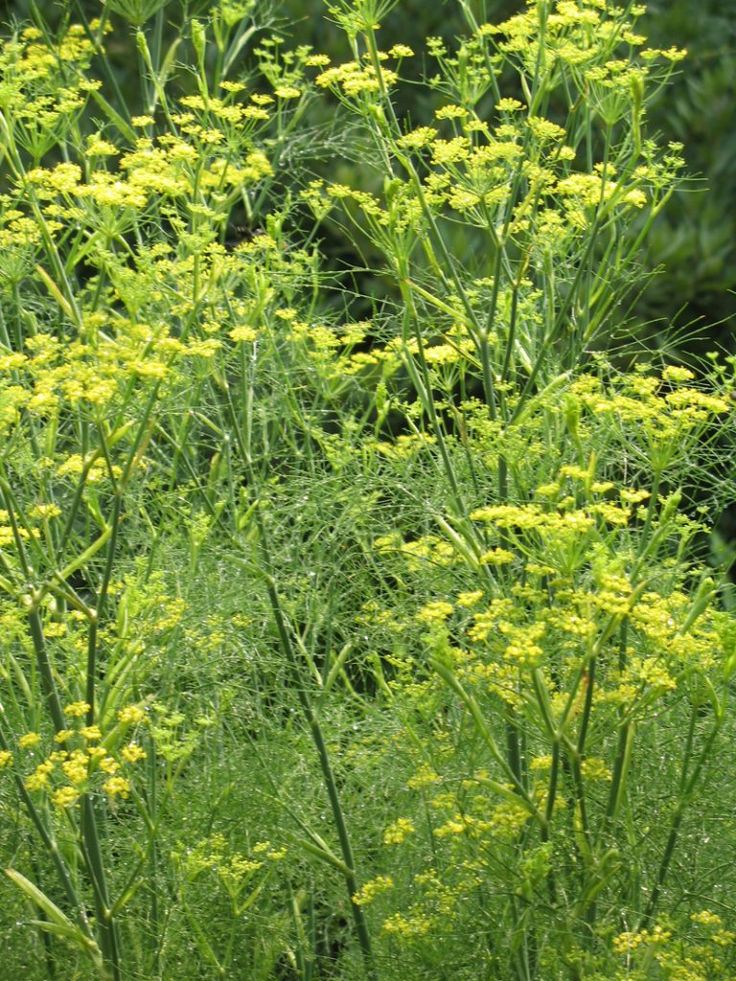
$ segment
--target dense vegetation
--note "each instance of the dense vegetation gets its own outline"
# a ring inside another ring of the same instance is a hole
[[[736,659],[729,544],[712,528],[733,499],[734,360],[724,318],[709,334],[682,327],[706,294],[727,312],[728,241],[707,249],[710,271],[695,275],[687,226],[688,146],[673,140],[661,108],[689,75],[675,36],[649,44],[643,6],[586,0],[497,5],[461,0],[416,19],[409,0],[338,0],[329,8],[234,1],[107,0],[105,4],[18,5],[0,51],[0,817],[2,969],[7,977],[35,979],[540,979],[736,979],[736,874],[732,861],[736,781],[727,764],[736,729],[729,699]],[[667,253],[693,273],[690,296],[660,290],[652,273]]]

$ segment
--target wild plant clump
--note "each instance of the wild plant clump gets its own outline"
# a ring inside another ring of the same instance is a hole
[[[401,0],[337,0],[318,16],[328,53],[304,43],[305,21],[290,24],[273,3],[107,0],[89,20],[81,3],[6,29],[0,56],[0,774],[3,936],[8,977],[134,979],[562,979],[736,979],[736,881],[731,862],[736,784],[724,764],[735,731],[728,693],[736,667],[736,631],[727,561],[707,552],[712,521],[732,496],[735,360],[715,353],[693,364],[669,363],[627,339],[628,315],[645,285],[640,248],[683,177],[682,147],[647,129],[647,109],[686,53],[650,49],[639,26],[645,7],[598,0],[530,0],[505,22],[468,0],[452,5],[463,33],[414,45],[381,39],[412,12]],[[338,232],[351,251],[330,251]]]

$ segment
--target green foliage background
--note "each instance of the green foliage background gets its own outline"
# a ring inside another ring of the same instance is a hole
[[[519,425],[504,451],[497,448],[500,431],[481,408],[468,408],[469,435],[449,417],[413,433],[418,445],[455,447],[447,481],[431,463],[437,454],[401,455],[401,436],[391,429],[389,384],[396,367],[387,367],[385,379],[371,388],[346,370],[353,341],[342,341],[349,348],[343,363],[332,365],[330,350],[301,352],[296,311],[280,308],[270,325],[273,347],[262,347],[256,384],[246,370],[246,360],[231,352],[220,373],[192,367],[191,379],[182,373],[180,389],[172,388],[150,451],[157,470],[148,490],[142,483],[130,499],[147,521],[122,525],[127,548],[123,573],[129,583],[119,603],[115,628],[127,643],[127,619],[150,630],[141,634],[160,653],[146,670],[162,704],[152,739],[166,764],[159,772],[180,771],[187,807],[163,797],[160,850],[170,864],[159,869],[155,847],[147,855],[152,875],[141,895],[172,897],[172,942],[162,955],[172,978],[227,976],[203,973],[194,951],[206,962],[207,949],[226,950],[233,978],[352,978],[360,976],[358,949],[352,939],[348,904],[329,883],[340,862],[316,836],[300,841],[298,830],[291,833],[301,850],[290,854],[290,876],[282,880],[268,871],[254,896],[254,910],[269,909],[268,916],[254,911],[252,920],[237,913],[240,898],[220,888],[236,880],[248,883],[248,862],[262,854],[279,867],[282,808],[301,830],[331,827],[309,729],[317,747],[323,738],[309,703],[311,687],[327,740],[325,751],[335,762],[326,786],[339,789],[355,835],[357,867],[383,873],[380,831],[385,845],[403,844],[402,815],[416,797],[405,793],[418,774],[406,734],[415,735],[419,750],[433,749],[446,771],[447,786],[457,783],[457,800],[468,804],[471,821],[481,820],[472,807],[486,808],[488,795],[471,798],[467,783],[489,781],[482,765],[489,759],[482,724],[475,732],[462,711],[473,707],[447,665],[469,653],[452,646],[468,625],[482,562],[472,551],[467,567],[449,560],[435,531],[454,489],[455,471],[473,503],[491,501],[508,490],[507,455],[511,462],[514,495],[524,503],[534,489],[554,500],[571,489],[565,508],[590,496],[590,505],[614,525],[599,538],[592,536],[590,569],[585,554],[578,555],[552,519],[537,553],[533,533],[526,544],[537,563],[531,574],[548,578],[555,570],[538,565],[550,541],[580,574],[579,589],[586,589],[615,624],[623,586],[615,574],[626,571],[627,556],[635,555],[633,580],[651,553],[655,574],[639,627],[651,630],[640,650],[656,654],[638,664],[643,688],[651,687],[652,702],[642,699],[637,763],[629,777],[632,802],[621,819],[630,831],[625,854],[635,854],[652,882],[658,854],[665,854],[651,904],[653,911],[673,851],[665,839],[669,822],[689,846],[671,869],[667,908],[686,911],[713,900],[725,909],[733,908],[733,874],[719,876],[720,848],[732,846],[732,832],[722,814],[733,810],[734,784],[715,755],[711,760],[711,716],[719,732],[736,653],[727,658],[730,673],[718,674],[719,693],[705,686],[710,649],[734,649],[732,621],[720,611],[707,621],[703,634],[690,636],[690,627],[714,599],[716,588],[705,566],[653,561],[660,545],[685,554],[704,559],[708,548],[725,553],[731,532],[725,513],[719,532],[709,540],[708,527],[695,517],[699,500],[711,515],[732,489],[719,447],[727,438],[711,427],[711,418],[729,412],[728,391],[698,416],[698,392],[683,395],[683,412],[663,408],[678,384],[694,376],[674,366],[656,377],[634,372],[626,381],[601,384],[587,375],[559,401],[559,386],[566,383],[565,360],[525,410],[527,426]],[[621,324],[614,312],[608,321],[625,335],[624,368],[639,348],[661,352],[663,361],[703,366],[703,355],[715,348],[733,351],[733,289],[736,285],[734,110],[732,99],[734,28],[722,6],[709,1],[694,9],[684,2],[666,3],[651,4],[648,28],[652,44],[689,46],[690,62],[649,113],[648,128],[684,144],[691,178],[649,236],[640,279],[647,284],[642,293],[622,298]],[[337,322],[388,311],[380,329],[392,328],[391,318],[410,309],[397,277],[382,273],[386,261],[376,237],[372,242],[331,215],[319,229],[320,248],[328,260],[319,287],[320,314]],[[383,193],[378,168],[364,165],[369,142],[361,143],[346,114],[336,123],[327,98],[312,105],[300,135],[288,145],[289,160],[269,193],[278,204],[317,176],[357,189]],[[419,940],[414,947],[403,909],[394,915],[408,942],[404,968],[394,968],[392,940],[384,947],[386,977],[401,976],[435,978],[465,978],[474,981],[479,977],[462,920],[470,895],[487,923],[474,928],[476,940],[496,929],[493,908],[472,876],[454,883],[462,915],[437,944]],[[516,844],[494,846],[494,855],[507,856],[509,877],[522,906],[552,882],[546,871],[552,858],[575,879],[577,862],[588,862],[585,822],[569,807],[571,841],[529,850],[516,873]],[[283,4],[264,4],[269,31],[283,30],[290,48],[303,42],[343,60],[346,43],[330,25],[316,0],[284,0]],[[386,47],[397,42],[421,48],[428,34],[452,38],[462,27],[449,16],[449,6],[405,0],[386,20],[381,38]],[[628,902],[634,911],[642,893],[635,869],[616,854],[601,851],[589,894],[584,891],[579,920],[595,916],[610,881],[625,883],[614,902],[614,913]],[[435,386],[449,398],[439,409],[444,414],[459,383],[451,364],[444,373],[442,346],[432,342],[446,331],[444,297],[421,291],[435,306],[423,306],[416,315],[419,337],[425,329],[438,365],[431,384],[413,384],[435,412],[430,391]],[[244,393],[258,392],[256,469],[247,453],[233,464],[227,435],[219,444],[211,435],[239,430],[233,403],[223,395],[242,376]],[[104,834],[111,843],[116,890],[125,896],[125,862],[117,857],[134,853],[143,828],[128,801],[112,805]],[[590,726],[601,755],[589,759],[605,772],[604,759],[616,756],[614,787],[622,786],[629,763],[628,739],[634,725],[610,709],[606,726]],[[134,39],[117,21],[109,51],[114,79],[131,111],[136,113],[137,65]],[[651,503],[638,511],[630,541],[615,529],[622,512],[594,495],[605,495],[629,478],[653,488]],[[89,0],[40,7],[26,0],[4,4],[4,20],[74,20],[99,14],[100,5]],[[248,555],[270,535],[273,555],[249,582],[233,555],[213,533],[222,514],[231,519]],[[434,892],[432,902],[453,897],[410,842],[406,862],[397,861],[397,879],[405,875],[404,894],[410,897],[417,881]],[[404,85],[396,111],[408,129],[430,119],[437,95],[425,86]],[[666,698],[675,681],[657,666],[668,655],[671,639],[687,635],[695,646],[685,652],[692,663],[682,675],[679,697]],[[6,844],[12,864],[36,875],[36,856],[17,816],[11,816]],[[448,221],[448,253],[471,276],[481,263],[474,262],[475,230],[469,223],[455,233]],[[148,930],[125,936],[134,962],[145,964],[147,943],[161,957],[156,942],[161,931],[156,902],[152,902]],[[524,619],[524,602],[509,601],[509,634],[533,652],[538,637]],[[690,756],[694,743],[701,754],[693,773],[705,772],[709,789],[704,806],[684,813],[690,797]],[[553,623],[567,600],[552,580],[540,591],[528,593]],[[493,834],[508,821],[513,844],[515,826],[523,827],[529,816],[507,806],[511,785],[493,785],[502,792]],[[449,880],[463,867],[452,851],[458,832],[448,820],[445,834],[435,835]],[[207,13],[208,0],[193,0],[189,4],[168,3],[161,27]],[[279,281],[279,262],[264,257],[248,267],[260,291]],[[232,242],[251,243],[259,228],[235,210],[226,236]],[[555,962],[557,921],[552,918],[542,954],[552,959],[518,977],[563,969]],[[38,977],[40,956],[15,947],[14,976]],[[27,458],[17,463],[19,495],[33,501],[37,478]],[[398,426],[426,425],[417,406],[393,402]],[[516,707],[505,704],[509,757],[518,762]],[[557,773],[559,758],[540,754],[541,734],[528,726],[529,753]],[[519,3],[481,2],[484,18],[497,20],[518,10]],[[448,683],[450,692],[415,670],[424,644],[432,667]],[[287,599],[283,606],[292,630],[291,639],[280,636],[280,601],[267,592],[274,581]],[[501,717],[496,690],[477,712],[497,725]],[[361,875],[361,894],[380,911],[382,874],[368,881],[376,896],[363,892],[367,876]],[[581,752],[566,746],[577,767],[564,772],[569,785],[582,784]],[[619,820],[619,792],[610,796],[601,839],[605,842],[610,820]],[[352,289],[331,291],[332,273],[352,270]],[[508,529],[529,514],[536,521],[541,505],[515,507]],[[70,564],[67,579],[86,597],[89,584]],[[10,936],[21,914],[13,909],[3,914],[3,934]],[[695,962],[700,948],[674,949],[673,958]],[[204,506],[215,493],[223,495],[214,523]],[[583,707],[571,694],[561,728]],[[601,422],[592,422],[587,399],[605,405]],[[571,691],[583,691],[593,680],[580,669]],[[302,688],[297,667],[303,654],[312,671]],[[294,324],[295,346],[282,341],[283,321]],[[621,665],[628,654],[627,643],[640,642],[626,633],[621,629]],[[672,636],[669,601],[673,595],[680,626]],[[647,452],[653,445],[666,462],[650,468]],[[425,572],[412,567],[411,557],[426,550]],[[359,637],[360,658],[352,659],[356,625],[367,632]],[[283,276],[289,290],[289,276],[308,278],[294,258],[294,269]],[[671,791],[679,782],[682,811],[674,810]],[[184,66],[195,61],[185,41],[179,56]],[[499,554],[499,568],[511,554],[501,546],[482,555]],[[330,866],[329,875],[316,872],[310,856]],[[454,540],[476,543],[472,536],[463,540],[445,520],[444,528]],[[250,500],[243,488],[261,485],[263,495]],[[379,332],[365,342],[380,351],[384,338]],[[191,397],[199,412],[182,412],[183,399]],[[599,343],[615,349],[622,337],[606,337]],[[601,812],[604,798],[591,797],[594,815]],[[457,610],[443,600],[459,589]],[[155,765],[151,762],[147,774],[156,795]],[[79,262],[80,291],[86,288],[84,263]],[[564,462],[558,483],[544,482]],[[236,841],[238,850],[227,857],[226,839]],[[520,945],[525,915],[515,920]],[[628,286],[629,267],[614,285]],[[407,71],[422,75],[421,57]],[[647,710],[661,697],[661,716]],[[725,745],[731,738],[734,720],[728,717]],[[5,483],[0,489],[11,504],[13,491]],[[293,963],[284,961],[284,950],[294,947]],[[678,474],[669,476],[670,448]],[[488,963],[499,964],[505,954],[494,952]],[[608,626],[601,633],[600,647],[609,642]],[[550,791],[547,806],[552,818],[555,795]],[[187,733],[183,720],[193,720],[194,735]],[[585,744],[587,721],[581,725],[580,746]],[[625,977],[660,978],[660,974],[629,974]],[[309,950],[316,966],[299,960]],[[418,804],[411,815],[418,826],[421,818]],[[559,753],[560,737],[552,732],[555,753]],[[597,465],[604,482],[592,483]],[[356,896],[355,887],[347,876],[348,893]],[[354,344],[360,358],[363,333]],[[232,337],[234,341],[250,343],[248,336]],[[607,421],[619,412],[621,425]],[[686,760],[678,775],[678,754]],[[457,745],[448,745],[447,736],[457,737]],[[38,307],[45,312],[50,308],[46,299]],[[106,595],[110,569],[100,595]],[[592,700],[582,709],[587,720]],[[505,532],[496,541],[509,545]],[[299,204],[291,212],[299,223]],[[79,549],[87,542],[80,531]],[[387,815],[399,820],[386,826]],[[673,519],[682,501],[682,516]],[[641,923],[650,923],[646,908]],[[83,967],[75,977],[88,977]],[[42,283],[51,282],[41,269]],[[467,461],[459,450],[467,446]],[[586,664],[595,664],[597,651]],[[469,673],[463,683],[474,684]]]
[[[736,289],[736,98],[736,21],[734,4],[720,0],[651,0],[643,25],[652,45],[686,47],[689,57],[650,113],[650,126],[668,139],[682,141],[691,179],[661,217],[648,238],[645,263],[655,275],[635,308],[642,338],[653,346],[666,347],[674,354],[701,353],[715,347],[735,351],[736,304],[732,291]],[[386,44],[401,42],[418,47],[427,34],[451,38],[461,29],[457,11],[446,2],[427,3],[422,0],[405,0],[383,25]],[[339,48],[339,32],[328,29],[321,0],[273,0],[274,26],[284,25],[292,42],[313,44],[314,49],[331,53]],[[41,12],[45,20],[83,13],[88,19],[100,14],[100,0],[59,0],[39,4],[31,0],[4,0],[0,5],[0,21],[31,20]],[[137,87],[130,73],[136,71],[132,37],[129,50],[117,43],[117,73],[123,95]],[[205,0],[173,0],[166,7],[166,18],[180,23],[183,15],[195,16],[209,7]],[[486,0],[484,6],[488,20],[501,20],[524,8],[518,0]],[[345,156],[338,173],[330,177],[353,186],[361,163]],[[352,243],[332,227],[329,250],[337,258],[351,252]],[[417,119],[426,114],[419,87],[414,102],[405,98],[404,113]]]

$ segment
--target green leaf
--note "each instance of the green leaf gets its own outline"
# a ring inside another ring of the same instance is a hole
[[[44,893],[37,886],[16,870],[6,868],[5,873],[37,908],[43,912],[48,919],[32,921],[33,925],[50,933],[57,935],[83,950],[98,966],[102,966],[102,958],[100,950],[95,940],[79,926],[72,922],[60,908]]]

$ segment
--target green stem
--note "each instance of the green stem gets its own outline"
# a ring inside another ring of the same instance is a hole
[[[653,889],[646,907],[639,923],[639,930],[649,926],[656,912],[661,895],[678,841],[684,815],[698,782],[704,765],[709,758],[712,746],[720,730],[720,720],[717,721],[703,748],[692,773],[688,775],[694,737],[694,730],[698,712],[696,707],[692,713],[687,737],[680,782],[679,799],[671,821],[669,832]]]
[[[622,800],[632,752],[635,733],[635,722],[630,719],[620,729],[616,757],[606,813],[603,825],[603,832],[607,831],[617,816]]]
[[[44,822],[29,793],[20,775],[16,772],[15,777],[16,785],[20,796],[30,817],[53,864],[67,900],[74,911],[76,920],[80,928],[87,937],[92,939],[93,935],[82,904],[76,891],[69,871],[50,830]],[[6,751],[10,751],[9,743],[1,726],[0,728],[0,748]],[[4,716],[4,712],[0,704],[0,714]]]
[[[114,561],[121,514],[122,496],[119,488],[115,493],[112,517],[110,526],[111,531],[107,546],[106,562],[94,612],[94,616],[91,617],[88,632],[86,679],[87,725],[93,725],[95,721],[95,704],[99,626],[104,614]]]
[[[84,793],[80,803],[82,842],[82,851],[94,898],[98,933],[101,949],[110,971],[112,981],[121,981],[119,938],[116,919],[112,915],[96,818],[92,796]]]
[[[265,574],[267,592],[282,651],[294,677],[298,699],[316,749],[338,836],[344,867],[343,874],[357,937],[363,959],[365,974],[368,981],[379,981],[366,917],[362,908],[353,899],[359,889],[354,867],[354,857],[348,829],[329,755],[320,724],[302,677],[299,660],[293,646],[273,573],[273,566],[268,537],[261,509],[256,507],[255,518]],[[237,444],[252,488],[257,486],[250,453],[246,450],[229,390],[226,388],[226,397]]]
[[[41,618],[38,609],[34,607],[28,614],[29,627],[47,703],[56,733],[66,729],[65,719],[54,676],[45,640]]]
[[[359,889],[354,869],[354,856],[343,809],[322,730],[302,680],[298,662],[284,618],[280,599],[273,579],[269,576],[267,590],[282,649],[288,660],[295,678],[298,695],[318,756],[338,836],[343,860],[346,867],[344,877],[355,927],[363,958],[366,976],[371,981],[378,979],[366,917],[361,907],[355,902],[354,897]],[[256,516],[263,547],[268,548],[265,544],[265,530],[262,516],[258,510]],[[270,569],[270,555],[265,563]]]

